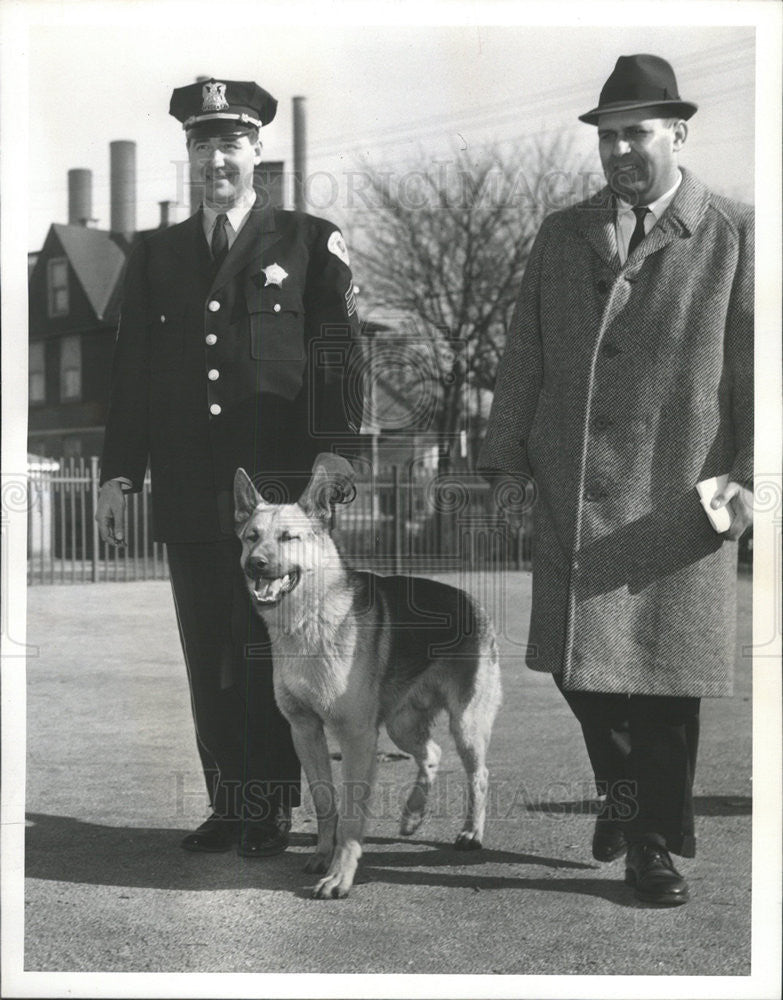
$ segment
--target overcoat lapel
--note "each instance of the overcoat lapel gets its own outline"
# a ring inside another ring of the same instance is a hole
[[[686,170],[682,169],[683,179],[670,205],[647,236],[641,242],[629,259],[631,263],[641,263],[647,256],[662,249],[679,238],[689,238],[698,225],[703,216],[709,201],[709,192],[695,177]]]
[[[614,209],[611,194],[608,188],[604,188],[586,202],[579,206],[577,217],[577,231],[592,247],[602,260],[616,272],[620,270],[620,261],[617,249],[614,221]]]

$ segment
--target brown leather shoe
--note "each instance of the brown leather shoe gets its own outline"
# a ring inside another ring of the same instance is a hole
[[[596,819],[592,843],[592,856],[597,860],[603,862],[611,862],[625,853],[627,848],[627,842],[623,826],[619,821],[599,815]]]
[[[667,850],[655,844],[643,843],[632,843],[629,848],[626,863],[625,883],[635,886],[635,897],[641,901],[659,905],[674,906],[686,903],[689,898],[689,890],[686,880],[675,868]]]
[[[234,819],[227,819],[214,813],[194,831],[186,836],[181,842],[181,847],[186,850],[196,852],[217,853],[229,851],[236,842],[239,835],[239,821]]]
[[[291,826],[291,819],[290,812],[280,810],[274,819],[254,820],[246,820],[242,822],[242,828],[240,840],[237,852],[241,857],[256,858],[274,856],[285,851],[289,844],[289,834]]]

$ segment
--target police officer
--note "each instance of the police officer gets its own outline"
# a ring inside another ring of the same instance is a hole
[[[337,450],[348,450],[361,422],[361,372],[357,317],[347,251],[338,228],[323,219],[270,207],[253,188],[254,167],[262,157],[258,131],[275,117],[277,100],[255,83],[213,79],[174,89],[169,110],[185,130],[192,180],[204,186],[204,201],[199,211],[182,224],[147,234],[137,243],[128,263],[115,355],[96,518],[104,541],[123,544],[124,493],[141,491],[148,463],[151,475],[155,540],[165,542],[180,635],[188,673],[197,740],[212,809],[210,818],[181,842],[185,850],[213,852],[230,850],[236,842],[241,856],[274,855],[287,847],[291,808],[299,804],[300,769],[287,724],[274,703],[268,635],[250,605],[239,564],[239,545],[233,533],[232,485],[235,468],[244,466],[268,500],[293,501],[301,494],[316,456],[336,478],[350,477],[350,466]]]

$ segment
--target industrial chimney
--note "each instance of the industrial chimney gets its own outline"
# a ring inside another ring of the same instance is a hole
[[[117,140],[110,143],[110,182],[111,212],[110,228],[112,232],[124,234],[128,238],[136,231],[136,144],[132,141]]]
[[[87,226],[92,220],[92,172],[88,169],[75,168],[68,171],[68,224]]]
[[[295,209],[302,212],[306,211],[306,133],[305,98],[301,96],[294,96],[293,101],[293,163],[294,205]]]

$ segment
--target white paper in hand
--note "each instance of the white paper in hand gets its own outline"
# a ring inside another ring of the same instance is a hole
[[[728,475],[723,475],[710,478],[698,483],[696,487],[700,497],[701,503],[715,531],[721,533],[727,532],[731,524],[731,514],[728,507],[722,507],[718,509],[712,509],[710,504],[715,495],[724,489],[728,482]]]

